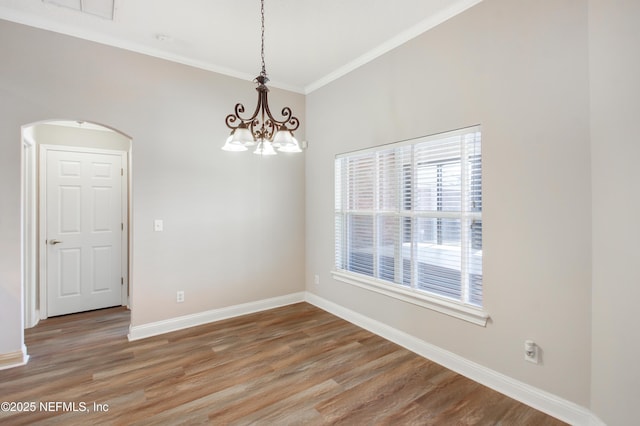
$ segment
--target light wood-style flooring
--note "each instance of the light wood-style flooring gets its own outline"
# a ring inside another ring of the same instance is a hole
[[[127,341],[129,312],[122,307],[48,319],[26,332],[25,339],[31,358],[26,366],[0,371],[0,402],[34,403],[21,408],[35,411],[20,413],[0,411],[0,424],[7,425],[176,424],[347,425],[561,425],[559,421],[461,376],[384,339],[306,303],[301,303],[132,342]]]

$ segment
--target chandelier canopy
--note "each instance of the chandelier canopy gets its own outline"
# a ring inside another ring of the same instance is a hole
[[[264,0],[261,0],[261,71],[259,76],[254,80],[257,84],[258,100],[257,105],[252,115],[246,118],[240,115],[246,112],[243,103],[236,103],[234,113],[227,116],[225,120],[226,125],[230,128],[231,132],[222,149],[228,151],[246,151],[249,146],[257,145],[254,153],[260,155],[275,155],[277,150],[281,152],[301,152],[300,145],[293,135],[294,131],[298,129],[300,123],[297,117],[293,116],[292,110],[288,107],[284,107],[281,112],[283,118],[279,120],[272,115],[268,102],[268,89],[267,84],[269,80],[266,73],[264,47],[265,22],[264,17]]]

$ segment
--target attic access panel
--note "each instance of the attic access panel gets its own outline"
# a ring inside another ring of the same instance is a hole
[[[43,2],[66,8],[67,8],[103,18],[109,20],[114,20],[115,4],[115,0],[43,0]]]

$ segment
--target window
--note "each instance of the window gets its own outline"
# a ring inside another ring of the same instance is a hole
[[[335,159],[335,278],[411,301],[421,300],[429,307],[456,316],[460,310],[465,318],[469,312],[473,322],[486,323],[487,315],[479,311],[482,306],[482,207],[481,134],[479,126],[340,155]]]

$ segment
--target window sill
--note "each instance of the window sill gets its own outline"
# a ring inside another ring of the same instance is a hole
[[[335,270],[331,272],[334,279],[391,297],[400,300],[435,311],[478,325],[485,327],[489,318],[489,314],[480,309],[458,303],[438,297],[420,294],[410,289],[401,288],[377,279],[344,271]]]

